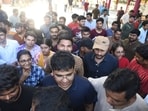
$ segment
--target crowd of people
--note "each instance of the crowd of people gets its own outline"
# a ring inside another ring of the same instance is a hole
[[[52,10],[52,5],[49,3],[49,10],[44,17],[44,23],[40,27],[40,29],[36,29],[34,20],[27,17],[25,12],[21,12],[17,9],[13,9],[13,16],[8,15],[5,11],[0,8],[0,111],[69,111],[144,111],[148,111],[148,100],[144,100],[148,94],[148,15],[146,15],[144,20],[141,19],[142,15],[140,12],[135,12],[132,10],[125,14],[122,8],[117,12],[117,20],[112,22],[111,27],[108,24],[109,18],[108,20],[109,13],[107,8],[102,6],[102,9],[96,3],[96,8],[91,11],[86,10],[86,15],[79,15],[76,13],[71,14],[72,21],[66,25],[66,17],[61,15],[58,19],[58,13]]]

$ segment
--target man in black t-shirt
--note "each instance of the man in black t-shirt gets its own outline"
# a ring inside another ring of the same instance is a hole
[[[13,65],[9,65],[3,64],[5,65],[0,65],[0,111],[30,111],[32,100],[32,98],[34,90],[32,87],[23,86],[19,85],[19,77],[16,67],[12,66]]]

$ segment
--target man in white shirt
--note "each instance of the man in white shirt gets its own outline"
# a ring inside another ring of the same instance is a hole
[[[130,10],[129,13],[126,13],[121,17],[120,21],[122,24],[122,25],[128,22],[129,22],[129,17],[132,15],[134,15],[134,10]]]
[[[96,20],[92,19],[92,12],[91,14],[90,12],[86,14],[87,18],[86,16],[85,26],[89,27],[90,29],[91,30],[96,28]]]
[[[97,92],[97,98],[98,100],[95,106],[95,110],[93,111],[148,111],[148,106],[146,103],[137,92],[139,88],[140,82],[140,81],[136,73],[128,69],[118,69],[114,71],[107,77],[97,78],[98,79],[89,78],[89,80],[92,84]]]
[[[141,42],[143,44],[147,42],[148,40],[147,36],[146,38],[148,31],[148,21],[144,21],[142,24],[142,27],[139,29],[140,33],[139,37],[138,38],[139,42]]]
[[[104,19],[103,27],[104,29],[108,29],[108,13],[106,8],[105,10],[104,8],[103,13],[100,17]]]
[[[2,28],[0,28],[0,64],[7,64],[16,65],[17,58],[16,60],[17,51],[19,46],[19,45],[17,41],[16,40],[12,40],[6,39],[6,29]]]

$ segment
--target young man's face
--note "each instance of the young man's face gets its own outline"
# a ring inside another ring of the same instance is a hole
[[[120,31],[116,31],[114,34],[114,38],[117,40],[120,40],[121,38],[121,32]]]
[[[60,41],[57,45],[57,49],[60,51],[64,51],[71,52],[73,47],[72,44],[73,43],[69,40],[63,40],[65,39],[61,40]]]
[[[22,28],[24,27],[16,27],[15,29],[18,34],[21,34],[23,29]]]
[[[147,23],[146,25],[142,27],[146,30],[148,30],[148,24]]]
[[[135,54],[135,58],[138,64],[143,65],[141,66],[146,65],[148,65],[148,60],[145,59],[141,56],[139,56],[141,55],[136,52]]]
[[[21,90],[19,85],[15,85],[15,86],[11,88],[8,90],[4,91],[0,93],[0,100],[5,102],[9,103],[17,101],[20,95],[19,91],[20,93],[20,89]]]
[[[59,24],[61,24],[65,25],[65,20],[61,18],[60,20],[59,18]]]
[[[90,36],[90,32],[86,32],[88,31],[84,32],[81,33],[83,39],[84,38],[89,38]]]
[[[49,17],[45,17],[44,20],[45,24],[48,25],[51,23],[51,19]]]
[[[130,23],[133,23],[135,21],[134,17],[130,17],[129,20]]]
[[[129,40],[130,42],[134,42],[137,41],[138,37],[136,34],[130,33],[129,36]]]
[[[85,26],[85,21],[87,20],[84,19],[79,21],[79,25],[82,27],[83,26]]]
[[[118,28],[118,24],[114,23],[112,26],[113,31],[114,30],[117,30]]]
[[[28,35],[24,40],[27,46],[29,47],[33,47],[36,41],[35,37]]]
[[[29,29],[34,29],[35,27],[35,25],[33,21],[30,21],[28,24]]]
[[[103,25],[104,24],[100,21],[98,21],[96,25],[97,29],[102,29]]]
[[[92,20],[92,17],[89,15],[87,15],[86,18],[88,21]]]
[[[112,106],[113,106],[114,109],[123,109],[123,108],[128,106],[130,102],[125,99],[125,92],[121,92],[121,93],[114,92],[107,90],[106,91],[106,101]]]
[[[97,59],[103,59],[105,56],[108,50],[96,49],[94,49],[95,57]]]
[[[6,39],[6,34],[2,32],[0,32],[0,43],[3,43]]]
[[[51,27],[50,32],[51,39],[57,39],[57,36],[59,32],[59,29],[57,28],[52,28]]]
[[[55,80],[59,87],[63,89],[64,90],[68,90],[71,86],[73,82],[74,78],[74,71],[75,73],[74,68],[71,68],[71,69],[64,71],[66,70],[53,70],[53,76]]]

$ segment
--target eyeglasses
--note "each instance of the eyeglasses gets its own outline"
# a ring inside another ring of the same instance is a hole
[[[32,58],[30,58],[26,60],[22,60],[18,61],[21,63],[25,63],[33,61],[32,60]]]

